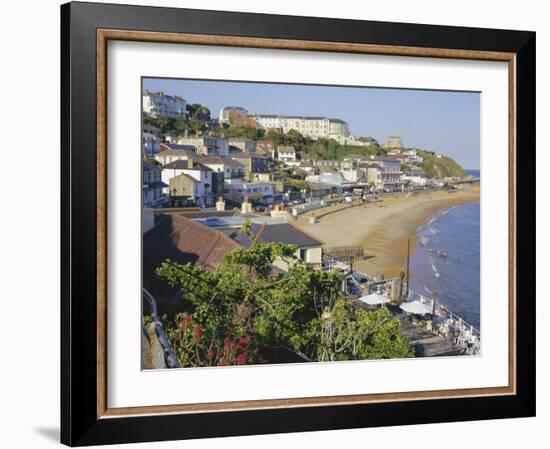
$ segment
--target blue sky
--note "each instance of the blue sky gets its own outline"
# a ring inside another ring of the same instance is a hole
[[[406,146],[415,147],[431,150],[450,156],[467,169],[478,169],[480,164],[480,93],[351,87],[317,86],[239,82],[161,79],[144,78],[143,89],[162,90],[167,94],[180,95],[190,103],[201,103],[210,109],[214,117],[218,116],[219,109],[223,106],[241,106],[254,113],[268,114],[326,116],[344,119],[349,123],[352,134],[359,136],[372,136],[382,144],[388,136],[398,135],[402,137]]]

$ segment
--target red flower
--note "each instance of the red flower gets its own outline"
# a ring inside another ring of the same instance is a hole
[[[232,340],[230,337],[226,337],[224,340],[224,350],[225,354],[230,355],[234,348],[234,345]]]
[[[246,335],[239,338],[239,347],[245,351],[247,350],[251,340],[251,337],[248,335]]]
[[[192,318],[188,313],[184,313],[183,315],[183,319],[180,322],[180,326],[184,328],[185,328],[189,327],[192,323]]]
[[[242,365],[242,364],[246,364],[247,360],[247,356],[244,354],[239,354],[236,358],[236,360],[237,364]]]
[[[219,358],[221,358],[223,354],[221,351],[218,351],[217,356]]]
[[[194,339],[196,343],[200,343],[201,338],[203,330],[201,326],[199,325],[197,325],[194,330]]]
[[[214,351],[210,350],[208,354],[208,359],[211,360],[214,356],[215,355]]]

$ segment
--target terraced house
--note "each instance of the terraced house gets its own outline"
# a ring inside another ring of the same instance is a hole
[[[143,112],[152,117],[166,117],[183,119],[187,118],[187,101],[181,97],[177,96],[166,95],[163,91],[156,92],[152,92],[145,90],[142,96],[142,102]]]

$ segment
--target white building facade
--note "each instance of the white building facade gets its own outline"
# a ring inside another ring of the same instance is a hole
[[[195,202],[200,207],[213,207],[215,199],[212,190],[212,170],[209,168],[200,164],[194,164],[193,166],[189,166],[188,161],[178,160],[163,167],[162,174],[162,180],[166,185],[170,185],[170,179],[180,175],[185,174],[191,177],[197,181],[197,185],[195,187]]]
[[[279,146],[278,149],[278,159],[284,162],[292,162],[296,161],[296,151],[294,146]]]
[[[272,185],[268,183],[256,182],[251,183],[239,181],[230,180],[224,184],[224,196],[225,198],[237,203],[242,203],[246,197],[252,202],[263,204],[273,204],[273,197],[274,193]]]
[[[231,158],[226,158],[218,156],[206,156],[199,159],[198,162],[208,167],[214,171],[214,172],[223,173],[225,180],[230,179],[238,179],[242,178],[245,174],[244,166],[237,161]]]
[[[165,95],[164,92],[152,92],[145,90],[142,97],[142,104],[143,112],[153,117],[168,117],[182,119],[187,119],[187,105],[186,100],[178,96]]]
[[[335,118],[299,116],[255,115],[253,117],[257,124],[265,128],[270,128],[281,129],[284,133],[288,133],[292,129],[303,135],[314,139],[321,138],[338,138],[350,135],[349,127],[348,123],[340,119]]]

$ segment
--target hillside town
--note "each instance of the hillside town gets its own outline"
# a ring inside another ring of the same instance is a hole
[[[418,355],[438,355],[475,354],[479,349],[479,332],[436,302],[435,298],[414,294],[409,290],[407,270],[395,276],[354,271],[353,263],[370,258],[369,249],[356,245],[335,245],[321,239],[312,230],[324,216],[352,208],[384,207],[384,198],[394,195],[416,195],[422,192],[444,191],[448,195],[480,180],[465,176],[460,167],[454,176],[436,176],[448,158],[437,152],[407,147],[402,136],[390,136],[382,143],[371,137],[354,135],[344,118],[257,114],[241,106],[222,107],[216,119],[205,106],[188,104],[184,98],[145,90],[143,96],[142,156],[143,190],[143,281],[144,295],[154,319],[155,313],[180,313],[174,305],[181,291],[158,277],[158,268],[167,260],[181,264],[190,264],[208,271],[220,265],[229,252],[261,243],[281,243],[292,247],[292,259],[276,256],[269,267],[274,273],[288,273],[293,261],[299,261],[310,269],[336,273],[340,276],[343,295],[358,308],[368,310],[384,305],[399,306],[410,301],[418,305],[424,315],[433,316],[422,325],[405,324],[403,328]],[[179,366],[177,360],[160,338],[164,360],[150,366]],[[167,123],[175,123],[179,126],[163,127]],[[150,333],[145,335],[150,343],[153,339]]]
[[[287,207],[328,196],[364,195],[370,193],[405,191],[443,185],[450,179],[428,178],[420,165],[423,161],[417,150],[405,148],[402,137],[391,136],[381,145],[373,138],[359,139],[351,135],[348,123],[340,118],[263,115],[253,114],[241,107],[223,107],[216,123],[222,130],[234,127],[251,127],[284,135],[292,131],[313,140],[331,139],[347,147],[372,148],[372,154],[348,154],[340,160],[311,158],[292,145],[281,145],[272,140],[241,137],[229,137],[213,135],[207,130],[201,133],[160,136],[160,129],[148,124],[143,125],[143,156],[148,163],[144,164],[144,207],[175,207],[196,206],[204,209],[214,207],[217,200],[221,198],[231,207],[240,207],[246,198],[253,208],[263,212],[266,208],[278,205]],[[143,96],[143,112],[151,117],[189,118],[184,98],[147,92]],[[212,122],[209,115],[204,118],[205,123]],[[297,213],[291,206],[288,212]]]

